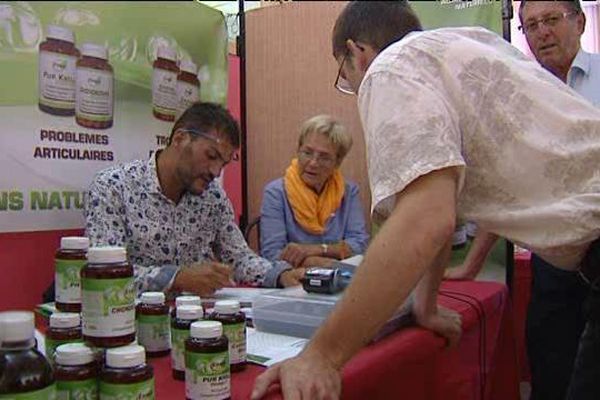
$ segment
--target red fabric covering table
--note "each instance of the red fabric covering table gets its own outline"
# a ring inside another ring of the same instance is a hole
[[[444,282],[441,289],[440,304],[458,311],[463,317],[463,338],[456,349],[445,349],[443,339],[425,330],[414,327],[399,331],[372,345],[366,347],[349,362],[343,371],[343,400],[410,399],[481,400],[481,383],[483,378],[486,400],[519,400],[518,384],[519,378],[511,309],[506,286],[492,282]],[[184,383],[171,378],[170,357],[150,361],[155,369],[157,400],[184,398]],[[232,399],[248,399],[255,379],[265,368],[250,364],[244,371],[232,375]],[[484,326],[480,324],[477,311],[471,306],[455,298],[468,300],[465,295],[472,296],[480,304],[484,314]],[[282,397],[277,393],[272,393],[267,399],[277,399]],[[485,355],[485,368],[480,368],[483,354]]]

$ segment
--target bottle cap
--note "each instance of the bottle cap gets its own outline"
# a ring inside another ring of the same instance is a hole
[[[162,58],[167,60],[176,61],[177,59],[177,54],[175,50],[173,48],[165,46],[159,46],[157,52],[157,56],[158,58]]]
[[[165,302],[165,294],[162,292],[144,292],[141,296],[141,301],[142,303],[151,304],[164,304]]]
[[[104,46],[92,43],[84,43],[81,47],[81,52],[82,56],[87,56],[94,57],[106,60],[108,60],[108,49]]]
[[[5,342],[19,342],[29,340],[34,337],[34,316],[32,312],[24,311],[9,311],[5,312],[0,312],[0,343]]]
[[[217,321],[196,321],[191,324],[190,331],[190,336],[195,338],[204,339],[219,338],[222,334],[223,330],[221,322]]]
[[[89,263],[121,263],[126,261],[126,249],[123,247],[117,247],[108,246],[104,247],[90,247],[87,253],[87,258]]]
[[[55,328],[71,328],[80,326],[80,316],[78,313],[56,312],[50,315],[50,327]]]
[[[240,311],[240,305],[239,301],[235,300],[220,300],[222,301],[217,301],[214,306],[214,311],[218,313],[225,314],[234,314]]]
[[[55,25],[47,25],[47,37],[50,38],[61,40],[71,43],[74,43],[75,39],[74,40],[74,35],[72,31],[64,27]]]
[[[195,320],[199,319],[203,317],[203,310],[202,306],[198,305],[181,305],[176,308],[176,317],[179,319],[191,320]]]
[[[189,60],[182,60],[180,63],[180,70],[186,72],[196,75],[197,71],[197,67],[195,63]]]
[[[89,247],[89,239],[86,237],[61,237],[61,249],[78,250],[87,250]]]
[[[129,345],[126,346],[108,349],[106,351],[106,366],[114,368],[130,368],[145,364],[145,348],[139,345]]]
[[[201,305],[201,298],[198,296],[178,296],[175,301],[176,307],[178,307],[184,305]]]
[[[83,365],[91,363],[95,360],[95,355],[92,349],[82,343],[68,343],[56,347],[55,358],[56,363],[67,366]]]

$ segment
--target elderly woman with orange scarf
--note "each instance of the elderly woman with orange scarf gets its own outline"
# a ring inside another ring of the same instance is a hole
[[[343,259],[355,254],[360,254],[365,251],[369,238],[366,228],[363,210],[360,202],[358,185],[344,179],[339,169],[344,158],[352,146],[352,139],[340,123],[325,115],[320,115],[307,120],[302,126],[298,144],[297,157],[292,160],[283,177],[271,182],[265,187],[261,212],[261,256],[272,260],[279,259],[287,261],[295,267],[328,266],[338,259]]]

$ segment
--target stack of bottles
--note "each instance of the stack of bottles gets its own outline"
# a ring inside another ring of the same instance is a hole
[[[175,380],[185,380],[186,398],[191,399],[230,399],[230,374],[244,369],[246,362],[246,319],[238,301],[216,301],[213,312],[205,314],[199,296],[181,296],[176,298],[175,306],[170,313],[163,292],[143,292],[136,307],[133,267],[128,264],[126,250],[121,247],[90,247],[87,238],[68,237],[61,240],[61,247],[56,254],[56,306],[59,311],[51,315],[46,338],[46,357],[37,351],[34,336],[34,318],[32,312],[14,311],[0,313],[0,364],[8,371],[0,376],[0,398],[10,394],[13,399],[50,399],[57,393],[60,398],[112,398],[117,394],[126,394],[131,398],[153,399],[155,393],[153,370],[146,362],[147,357],[171,356],[172,375]]]

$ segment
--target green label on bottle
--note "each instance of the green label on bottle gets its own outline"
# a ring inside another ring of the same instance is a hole
[[[57,347],[63,344],[68,343],[79,343],[83,342],[83,339],[77,339],[57,340],[51,339],[46,336],[45,341],[45,353],[47,358],[52,361],[54,360],[54,354]]]
[[[234,324],[223,324],[223,334],[228,338],[229,342],[229,346],[230,360],[231,364],[237,364],[246,361],[246,337],[245,322]]]
[[[57,400],[98,400],[98,385],[96,379],[87,379],[89,380],[77,381],[56,381]]]
[[[172,328],[171,334],[172,336],[172,348],[171,352],[172,360],[172,368],[176,370],[183,371],[185,370],[185,341],[190,335],[190,329],[180,329]]]
[[[170,318],[168,314],[162,315],[149,315],[137,314],[137,337],[139,344],[145,347],[147,351],[162,351],[170,349]]]
[[[81,283],[80,272],[87,260],[71,260],[55,259],[55,291],[56,301],[62,303],[81,303]]]
[[[155,400],[154,377],[148,380],[143,382],[128,384],[116,384],[100,381],[99,386],[99,392],[102,400]]]
[[[209,400],[220,400],[230,398],[230,373],[229,356],[228,352],[212,353],[194,353],[186,350],[185,357],[185,378],[186,398]]]
[[[82,278],[82,315],[83,325],[82,329],[84,335],[103,337],[128,335],[135,331],[135,289],[133,276],[128,278],[106,279]]]
[[[0,394],[0,400],[55,400],[56,398],[55,385],[53,384],[40,390],[24,393],[12,394]]]

